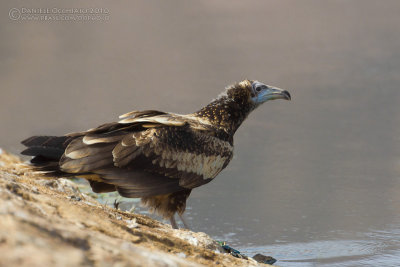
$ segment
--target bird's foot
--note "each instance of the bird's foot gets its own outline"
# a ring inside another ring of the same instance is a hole
[[[114,202],[114,207],[117,211],[119,208],[119,206],[121,202],[119,201],[117,200],[119,199],[115,199]]]
[[[175,213],[170,219],[171,225],[173,229],[179,229],[179,227],[175,219]],[[185,229],[191,230],[188,224],[184,218],[183,215],[179,214],[178,215],[181,220],[183,224]]]
[[[183,224],[186,229],[191,230],[188,224],[185,219],[184,220],[183,214],[178,214]]]

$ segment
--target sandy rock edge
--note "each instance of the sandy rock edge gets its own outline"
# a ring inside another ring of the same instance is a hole
[[[101,204],[87,195],[81,193],[74,183],[65,179],[51,180],[36,176],[22,163],[20,158],[0,149],[0,255],[0,266],[48,266],[52,265],[63,266],[220,266],[269,266],[252,260],[239,259],[220,252],[218,244],[206,234],[193,232],[186,230],[174,230],[169,226],[143,215],[129,213],[120,211]]]

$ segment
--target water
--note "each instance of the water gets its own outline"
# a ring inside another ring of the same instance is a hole
[[[0,32],[2,39],[0,46],[0,147],[13,152],[21,151],[19,141],[33,134],[59,134],[86,129],[116,119],[118,115],[134,109],[157,109],[182,113],[194,112],[219,94],[227,84],[247,78],[255,79],[289,90],[293,100],[268,102],[253,113],[235,135],[235,157],[229,166],[211,183],[194,190],[188,202],[187,216],[194,230],[205,232],[248,254],[262,253],[277,258],[279,266],[397,266],[400,259],[400,176],[400,74],[400,3],[396,1],[292,1],[236,1],[224,2],[206,1],[189,3],[156,1],[139,1],[120,4],[96,0],[97,7],[109,9],[110,18],[108,22],[11,21],[7,12],[12,8],[22,8],[13,1],[1,1]],[[25,1],[24,8],[87,7],[91,3],[42,1],[40,7],[33,1]]]

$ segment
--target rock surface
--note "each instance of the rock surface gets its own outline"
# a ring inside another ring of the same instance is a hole
[[[19,158],[0,149],[0,256],[0,266],[267,266],[251,259],[247,260],[237,258],[222,252],[217,242],[204,233],[197,233],[186,230],[174,230],[169,226],[143,215],[120,211],[101,204],[94,199],[80,192],[74,183],[65,179],[52,180],[39,177],[30,171],[28,167],[23,164]]]

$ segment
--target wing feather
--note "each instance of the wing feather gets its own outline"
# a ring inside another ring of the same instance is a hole
[[[130,118],[126,118],[119,121],[118,123],[123,124],[141,123],[152,124],[150,123],[161,124],[167,126],[182,126],[186,123],[185,121],[180,119],[173,116],[159,115],[161,116],[146,117],[135,118],[137,117]]]
[[[60,168],[62,171],[70,173],[78,173],[76,174],[90,172],[96,173],[96,171],[95,170],[108,167],[112,167],[113,166],[113,162],[111,157],[107,158],[105,158],[101,155],[97,155],[97,156],[86,157],[81,159],[75,160],[68,160],[62,163],[61,162]]]
[[[169,193],[178,191],[183,189],[179,185],[178,180],[174,179],[166,179],[163,175],[159,175],[152,173],[146,172],[142,170],[123,169],[117,168],[112,169],[99,170],[100,175],[102,176],[103,180],[110,184],[116,185],[118,191],[122,196],[129,197],[143,197]]]
[[[90,145],[100,143],[111,143],[119,141],[122,137],[123,135],[119,133],[119,134],[110,136],[98,134],[89,134],[84,136],[83,139],[83,143],[87,145]]]
[[[144,111],[132,111],[119,116],[120,119],[130,117],[144,117],[155,116],[160,115],[167,114],[167,113],[155,110],[146,110]]]
[[[59,164],[62,171],[70,173],[78,173],[91,171],[108,166],[113,166],[112,150],[114,149],[116,143],[97,143],[92,145],[88,145],[83,142],[83,137],[79,137],[71,142],[67,147],[63,155],[60,160]]]

